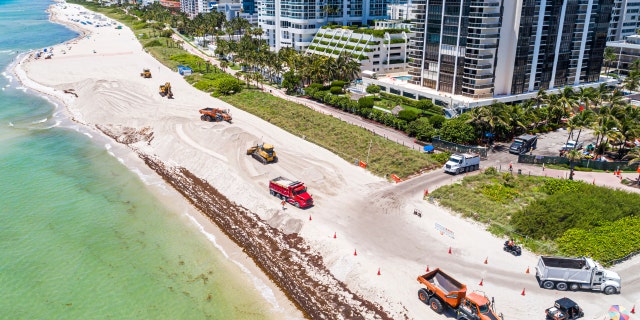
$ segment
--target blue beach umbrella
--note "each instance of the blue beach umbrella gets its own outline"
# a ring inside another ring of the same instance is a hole
[[[426,152],[432,152],[434,149],[435,148],[431,145],[427,145],[423,147],[423,150]]]

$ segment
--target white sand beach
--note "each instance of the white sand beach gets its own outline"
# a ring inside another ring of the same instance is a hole
[[[587,319],[602,319],[610,305],[619,304],[630,308],[640,301],[640,280],[636,258],[615,267],[623,279],[622,294],[609,296],[594,292],[563,292],[540,289],[535,278],[536,256],[528,252],[517,258],[501,250],[504,239],[494,237],[478,224],[464,219],[422,199],[422,192],[414,192],[410,181],[392,184],[344,160],[322,148],[193,88],[175,71],[165,67],[144,51],[131,30],[124,28],[86,26],[73,21],[86,9],[75,5],[60,3],[52,6],[56,21],[85,31],[85,36],[53,47],[52,59],[35,59],[33,55],[26,56],[15,68],[16,75],[28,87],[63,101],[69,116],[82,125],[128,139],[135,135],[137,140],[126,140],[128,157],[134,159],[140,154],[160,160],[166,168],[184,168],[216,189],[229,200],[255,214],[246,216],[277,229],[283,234],[298,234],[309,247],[310,252],[318,254],[334,279],[321,276],[331,288],[336,281],[343,282],[350,291],[380,307],[393,319],[446,319],[445,315],[437,315],[417,299],[417,291],[422,287],[415,279],[427,269],[439,267],[468,286],[470,291],[478,290],[495,299],[496,309],[508,319],[539,319],[544,317],[544,309],[553,305],[555,299],[568,295],[584,308]],[[315,206],[305,211],[291,206],[282,211],[278,199],[269,194],[267,181],[278,176],[304,181],[314,198]],[[245,154],[247,147],[263,141],[275,145],[279,161],[265,166]],[[250,267],[276,294],[283,313],[293,318],[303,316],[276,285],[245,259]],[[230,109],[234,122],[201,122],[198,110],[205,107]],[[171,82],[175,99],[162,98],[158,93],[159,85]],[[199,220],[209,231],[223,238],[220,228],[202,216]],[[143,68],[151,68],[152,79],[139,77]],[[226,249],[235,247],[229,239],[222,244]],[[230,249],[234,256],[242,255],[240,248]],[[423,214],[421,219],[411,213],[418,208]],[[440,233],[439,226],[449,229],[451,233]],[[143,165],[142,159],[130,161]],[[366,317],[378,317],[363,311]]]

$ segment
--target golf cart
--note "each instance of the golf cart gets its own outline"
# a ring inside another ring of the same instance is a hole
[[[585,315],[583,311],[573,300],[565,297],[560,299],[556,300],[554,306],[549,308],[545,310],[547,320],[571,320],[581,318]]]

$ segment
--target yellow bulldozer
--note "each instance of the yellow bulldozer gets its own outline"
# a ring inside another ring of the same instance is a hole
[[[274,150],[274,145],[264,143],[259,145],[253,146],[247,149],[247,155],[251,155],[254,158],[259,161],[263,164],[274,163],[278,161],[278,159]]]
[[[143,72],[140,73],[140,76],[144,78],[152,78],[152,76],[150,70],[151,69],[145,68],[144,67]]]
[[[164,85],[160,85],[159,92],[162,97],[166,97],[165,96],[171,99],[172,97],[173,99],[173,94],[171,88],[171,84],[168,82],[167,81]]]

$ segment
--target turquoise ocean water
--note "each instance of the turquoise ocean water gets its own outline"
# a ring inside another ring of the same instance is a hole
[[[4,75],[0,80],[0,319],[272,319],[274,306],[255,288],[249,276],[236,274],[238,269],[216,249],[210,240],[183,216],[162,206],[145,187],[144,182],[89,136],[78,132],[62,121],[59,106],[22,88],[6,69],[18,56],[18,52],[47,47],[73,38],[76,34],[62,26],[50,23],[45,10],[52,3],[48,0],[0,0],[0,68]]]

